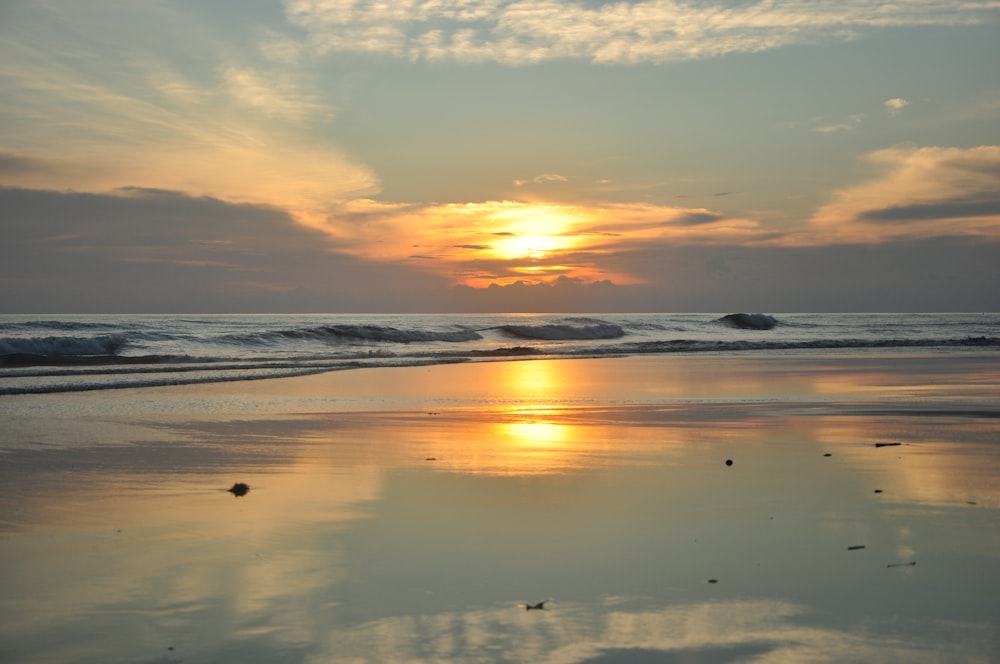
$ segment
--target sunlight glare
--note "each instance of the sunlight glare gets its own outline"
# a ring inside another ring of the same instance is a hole
[[[504,222],[491,251],[502,260],[526,259],[542,260],[555,253],[573,248],[578,244],[578,239],[568,234],[580,221],[562,207],[549,205],[527,205],[506,210],[496,216]]]

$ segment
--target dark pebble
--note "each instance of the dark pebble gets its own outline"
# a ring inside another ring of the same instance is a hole
[[[237,497],[245,496],[249,492],[250,488],[246,483],[238,482],[231,487],[228,491]]]
[[[833,455],[830,453],[826,453],[822,456],[826,457],[830,457]]]
[[[731,459],[727,459],[725,463],[728,466],[732,466],[733,464],[733,460]]]

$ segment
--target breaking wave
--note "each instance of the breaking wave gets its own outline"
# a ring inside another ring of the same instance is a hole
[[[482,338],[480,334],[470,329],[436,330],[404,329],[389,326],[367,325],[350,325],[346,324],[296,329],[279,330],[257,333],[228,335],[221,337],[223,341],[237,344],[244,343],[261,344],[283,339],[323,341],[330,343],[350,343],[383,342],[407,344],[412,343],[442,342],[455,343],[474,341]]]
[[[586,340],[613,339],[622,337],[625,333],[622,327],[612,324],[603,323],[591,325],[577,326],[561,324],[541,325],[505,325],[498,328],[506,335],[519,338],[550,341],[565,340]]]
[[[733,313],[722,317],[716,321],[730,327],[737,329],[771,330],[779,323],[773,316],[760,313],[749,314],[743,313]]]
[[[123,349],[129,341],[126,336],[118,334],[110,334],[91,337],[58,336],[38,337],[26,337],[22,338],[10,337],[0,339],[0,356],[15,355],[58,356],[86,356],[115,355]]]

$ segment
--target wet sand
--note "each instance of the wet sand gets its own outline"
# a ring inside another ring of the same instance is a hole
[[[1000,357],[987,354],[786,354],[748,357],[701,356],[510,362],[349,371],[291,379],[94,393],[0,397],[3,439],[0,481],[0,661],[133,662],[293,661],[330,662],[873,662],[997,661],[1000,643]],[[227,490],[239,481],[250,488],[242,497]],[[545,610],[524,611],[544,599]]]

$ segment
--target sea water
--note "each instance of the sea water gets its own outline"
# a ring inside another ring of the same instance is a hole
[[[933,314],[650,314],[354,315],[76,315],[68,316],[0,315],[0,395],[235,381],[290,376],[358,368],[567,357],[624,356],[673,353],[744,353],[807,350],[813,352],[926,349],[948,352],[1000,350],[1000,313]]]

